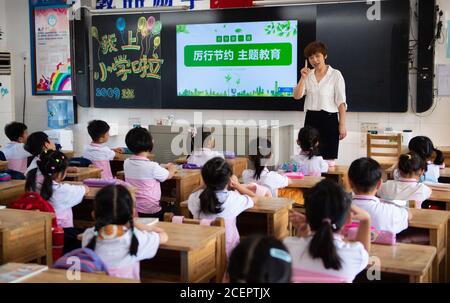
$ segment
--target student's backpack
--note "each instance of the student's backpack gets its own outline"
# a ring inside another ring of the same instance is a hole
[[[38,211],[51,213],[55,213],[53,206],[41,197],[38,193],[32,192],[27,192],[21,196],[15,201],[10,205],[10,208],[24,210],[34,210]],[[63,253],[64,241],[64,231],[62,227],[58,226],[57,221],[55,216],[52,220],[52,239],[53,261],[54,261],[61,257]]]
[[[81,272],[93,273],[104,272],[107,274],[109,274],[107,267],[94,251],[86,247],[82,248],[76,249],[66,254],[57,260],[54,264],[54,268],[63,269],[79,269],[77,267],[78,265]]]
[[[13,180],[25,180],[26,178],[24,174],[18,171],[7,169],[8,170],[4,170],[0,171],[0,173],[4,173],[9,175]]]

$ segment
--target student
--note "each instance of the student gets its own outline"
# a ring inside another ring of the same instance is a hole
[[[138,127],[130,130],[127,134],[125,140],[127,146],[134,155],[124,161],[124,169],[125,181],[129,183],[137,188],[136,197],[136,207],[140,217],[157,217],[162,221],[165,212],[174,212],[167,207],[161,207],[160,203],[161,195],[161,188],[160,183],[172,178],[176,171],[176,166],[170,163],[164,168],[157,163],[149,160],[148,157],[153,148],[153,140],[151,135],[147,129]]]
[[[85,146],[82,157],[87,159],[91,161],[95,166],[102,169],[101,178],[104,179],[109,179],[113,178],[109,161],[113,160],[117,153],[122,153],[122,150],[119,148],[115,149],[111,149],[104,144],[109,141],[109,133],[110,127],[105,121],[99,120],[94,120],[89,122],[87,129],[92,141],[89,145]]]
[[[379,230],[390,231],[397,234],[408,228],[408,220],[412,214],[405,208],[384,200],[380,200],[375,194],[380,187],[382,182],[382,169],[379,163],[373,159],[369,158],[361,158],[352,162],[348,172],[349,182],[354,194],[352,203],[357,206],[365,210],[370,214],[372,221],[372,226]]]
[[[423,181],[427,181],[437,183],[440,175],[440,171],[439,170],[445,166],[443,153],[439,150],[435,148],[432,142],[429,137],[423,136],[416,136],[409,141],[408,147],[411,152],[414,152],[421,156],[427,163],[427,168],[425,172]]]
[[[68,166],[68,159],[62,152],[51,150],[41,152],[36,162],[37,168],[31,169],[27,175],[25,187],[27,192],[38,192],[42,198],[50,203],[54,209],[58,225],[64,228],[64,254],[74,249],[79,248],[81,244],[76,237],[82,230],[74,228],[72,208],[82,202],[84,195],[89,192],[89,188],[84,185],[74,185],[66,183],[62,183],[66,175]]]
[[[154,257],[160,244],[168,242],[168,234],[158,227],[142,225],[135,223],[133,217],[133,200],[130,193],[125,187],[118,185],[111,185],[101,189],[97,194],[94,201],[94,209],[93,216],[96,222],[95,227],[89,228],[84,232],[82,239],[82,246],[94,250],[106,265],[111,276],[140,280],[140,266],[139,261],[152,258]]]
[[[248,184],[253,182],[266,187],[270,189],[272,197],[278,197],[278,189],[286,187],[292,183],[290,179],[273,171],[269,171],[265,164],[272,158],[271,147],[271,142],[270,140],[258,137],[250,142],[250,154],[249,158],[251,163],[252,163],[253,169],[244,170],[242,174],[243,183]]]
[[[305,195],[306,219],[302,221],[294,220],[296,227],[300,230],[310,230],[303,228],[307,221],[311,231],[297,236],[285,238],[284,243],[288,249],[292,258],[293,275],[301,276],[306,274],[351,282],[359,272],[366,268],[369,258],[368,252],[370,248],[370,217],[367,212],[351,204],[351,198],[336,182],[325,179],[309,190]],[[340,233],[343,226],[352,220],[359,220],[359,227],[355,242],[348,242],[343,239]],[[303,216],[297,212],[296,216]]]
[[[23,148],[28,152],[34,157],[31,162],[26,171],[26,174],[37,167],[36,161],[38,160],[38,156],[44,151],[53,150],[57,150],[55,145],[45,132],[39,131],[33,133],[29,135]]]
[[[236,226],[236,217],[245,210],[254,206],[258,199],[253,193],[243,185],[240,184],[236,176],[232,176],[231,168],[225,160],[219,157],[215,157],[204,164],[201,172],[203,180],[205,184],[204,188],[197,191],[191,194],[188,199],[188,207],[190,211],[195,219],[206,219],[213,220],[217,217],[222,217],[225,221],[226,252],[228,257],[239,241],[239,233]]]
[[[224,158],[223,154],[217,151],[212,150],[215,146],[215,139],[211,132],[202,131],[201,135],[202,145],[198,148],[194,148],[195,144],[193,143],[197,140],[194,139],[191,145],[191,150],[192,154],[187,158],[187,163],[196,165],[201,167],[209,160],[215,157],[219,157]],[[196,135],[200,137],[200,134]]]
[[[28,136],[27,127],[25,124],[18,122],[11,122],[5,126],[5,133],[10,141],[6,146],[2,148],[1,152],[2,151],[8,164],[8,169],[20,172],[24,174],[26,171],[27,165],[27,161],[31,154],[24,149],[24,144],[26,141]]]
[[[430,197],[432,192],[430,188],[424,184],[418,182],[428,166],[425,161],[421,156],[413,152],[400,155],[398,163],[398,168],[400,177],[396,180],[389,180],[382,184],[376,195],[385,200],[401,200],[410,201],[412,200],[416,202],[416,207],[421,209],[421,204]]]
[[[255,235],[244,238],[232,252],[229,260],[228,269],[229,278],[231,283],[287,283],[291,282],[291,263],[292,259],[283,243],[275,238],[261,235]]]
[[[321,176],[321,173],[324,173],[328,171],[328,163],[321,157],[323,156],[318,156],[319,150],[319,132],[314,128],[310,126],[306,126],[299,130],[298,136],[297,143],[300,147],[301,151],[299,155],[295,155],[291,158],[297,163],[300,172],[301,172],[305,175],[317,176]]]

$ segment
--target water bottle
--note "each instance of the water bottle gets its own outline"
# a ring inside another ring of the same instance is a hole
[[[48,119],[48,127],[52,129],[59,129],[66,128],[69,122],[68,115],[68,100],[60,99],[47,99]]]

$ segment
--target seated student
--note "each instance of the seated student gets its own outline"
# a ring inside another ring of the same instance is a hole
[[[212,150],[215,146],[215,139],[211,132],[202,131],[201,135],[197,134],[191,145],[192,154],[187,157],[187,163],[196,165],[201,167],[209,160],[215,157],[219,157],[224,158],[223,154],[220,152]],[[194,148],[196,142],[201,136],[201,147],[197,148]]]
[[[318,150],[319,142],[319,132],[314,128],[310,126],[306,126],[299,130],[297,142],[301,149],[300,154],[292,156],[292,160],[296,162],[299,168],[298,170],[305,175],[317,176],[321,176],[321,173],[324,173],[328,171],[328,163],[320,156],[318,156],[319,148]]]
[[[271,196],[276,197],[278,196],[278,189],[283,188],[292,183],[288,177],[280,175],[278,172],[273,171],[269,171],[265,164],[272,158],[271,147],[271,142],[270,140],[258,137],[250,142],[250,153],[249,157],[251,164],[252,162],[253,169],[245,169],[242,174],[243,183],[248,184],[252,182],[267,187],[271,192]]]
[[[369,158],[361,158],[352,162],[348,172],[349,182],[354,194],[352,203],[357,206],[365,210],[370,214],[372,221],[372,226],[379,230],[390,231],[397,234],[408,228],[408,220],[412,214],[405,208],[389,202],[381,200],[374,195],[380,187],[382,182],[382,169],[379,163],[373,159]]]
[[[141,225],[134,222],[133,216],[134,212],[133,205],[133,200],[130,193],[125,187],[118,185],[112,185],[103,188],[97,193],[94,202],[94,209],[93,216],[96,222],[95,227],[89,228],[83,233],[82,242],[82,246],[93,250],[105,264],[108,269],[109,275],[122,278],[135,279],[140,280],[140,266],[139,261],[153,258],[156,254],[160,244],[168,242],[168,236],[166,232],[160,228],[153,226]]]
[[[309,190],[305,195],[306,218],[302,214],[295,212],[295,216],[290,215],[292,223],[301,232],[295,237],[288,237],[283,241],[289,251],[292,258],[293,276],[300,276],[304,275],[326,277],[331,280],[341,280],[347,282],[352,282],[358,273],[365,269],[368,264],[370,245],[370,217],[367,212],[351,204],[351,198],[336,182],[325,179]],[[341,235],[341,229],[352,220],[359,220],[359,228],[355,242],[346,242]]]
[[[240,184],[236,176],[232,176],[232,172],[228,163],[223,159],[219,157],[215,157],[204,164],[201,172],[205,187],[191,194],[188,199],[188,208],[195,219],[204,219],[213,220],[217,217],[224,217],[225,224],[226,252],[228,257],[234,248],[239,242],[239,233],[236,224],[236,217],[245,210],[254,206],[254,203],[258,201],[258,197],[252,192],[244,186]]]
[[[24,149],[28,152],[34,157],[31,162],[26,171],[26,174],[37,167],[36,161],[38,160],[38,156],[44,151],[53,150],[57,150],[55,145],[45,132],[39,131],[33,133],[29,135],[25,144]]]
[[[232,252],[228,264],[228,269],[229,281],[232,283],[287,283],[291,282],[291,275],[292,259],[283,243],[275,238],[262,235],[255,235],[244,238]]]
[[[153,148],[153,140],[151,135],[147,129],[138,127],[130,130],[127,134],[125,140],[127,146],[134,155],[124,161],[124,169],[125,181],[129,183],[137,188],[136,197],[136,208],[140,217],[157,217],[162,221],[165,212],[174,212],[166,206],[162,207],[160,204],[161,194],[161,187],[160,183],[172,178],[176,171],[176,166],[170,163],[164,168],[157,163],[149,160],[148,157]]]
[[[89,145],[85,146],[82,157],[87,159],[91,161],[96,167],[102,169],[101,178],[104,179],[109,179],[113,178],[111,167],[109,161],[114,160],[116,153],[120,153],[123,151],[119,148],[115,149],[111,149],[104,144],[109,141],[109,133],[110,127],[105,121],[99,120],[94,120],[89,122],[87,129],[92,141]]]
[[[8,161],[8,169],[20,172],[25,174],[27,167],[27,159],[32,155],[24,149],[24,144],[27,140],[28,135],[27,131],[27,127],[25,124],[18,122],[11,122],[5,126],[5,133],[10,141],[1,151],[3,152],[6,161]]]
[[[382,184],[376,195],[385,200],[401,200],[410,201],[412,200],[416,202],[416,208],[421,208],[421,204],[430,197],[432,192],[430,188],[424,184],[418,182],[426,169],[427,165],[424,159],[416,153],[413,152],[400,155],[398,165],[399,172],[400,176],[398,180],[389,180]]]
[[[73,218],[72,207],[77,205],[82,202],[84,196],[90,189],[84,185],[74,185],[66,183],[62,183],[66,175],[68,166],[68,159],[64,154],[58,151],[49,150],[42,152],[36,162],[37,168],[31,169],[27,175],[25,187],[27,192],[36,192],[40,194],[42,198],[50,203],[54,209],[58,225],[64,228],[64,254],[74,249],[81,247],[81,243],[77,239],[77,235],[83,231],[74,227]]]
[[[427,163],[427,167],[425,172],[423,181],[427,181],[437,183],[440,175],[440,169],[445,166],[444,161],[444,157],[443,153],[439,150],[435,148],[432,142],[429,137],[423,136],[416,136],[409,141],[408,147],[411,152],[414,152],[421,156]]]

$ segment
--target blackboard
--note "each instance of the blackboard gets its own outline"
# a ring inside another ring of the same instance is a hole
[[[161,68],[165,62],[161,55],[161,32],[162,26],[159,14],[133,14],[127,15],[93,16],[91,30],[92,42],[93,86],[94,106],[102,108],[156,108],[161,107]]]

